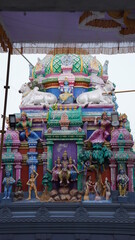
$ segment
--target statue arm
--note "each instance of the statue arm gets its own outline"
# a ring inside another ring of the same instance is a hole
[[[30,186],[30,184],[29,179],[26,184],[29,186]]]
[[[2,184],[4,185],[6,182],[6,178],[4,178]]]
[[[32,120],[31,118],[28,122],[28,127],[30,127],[31,129],[32,125]]]
[[[74,164],[73,166],[74,168],[79,175],[79,172],[76,166]]]
[[[22,127],[22,126],[21,122],[19,122],[16,124],[16,128]]]
[[[15,179],[12,177],[11,176],[11,180],[10,184],[14,184],[15,183]]]
[[[36,174],[35,179],[36,180],[39,175],[35,170],[32,171]]]
[[[51,170],[47,168],[47,171],[52,174],[52,171]]]

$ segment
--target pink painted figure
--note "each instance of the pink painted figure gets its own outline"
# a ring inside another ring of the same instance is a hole
[[[55,165],[52,170],[52,181],[58,181],[59,179],[59,174],[62,169],[62,167],[60,157],[57,158],[57,163],[56,161]]]
[[[99,129],[95,130],[92,134],[85,142],[86,144],[89,140],[92,143],[104,143],[109,135],[108,128],[110,124],[110,122],[107,118],[107,114],[108,113],[104,112],[101,117],[101,121],[98,122],[99,126]],[[97,124],[95,121],[95,125]]]

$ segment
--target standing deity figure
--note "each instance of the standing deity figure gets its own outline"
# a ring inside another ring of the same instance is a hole
[[[86,143],[90,141],[90,142],[94,144],[95,143],[104,143],[109,135],[109,133],[108,129],[111,123],[108,119],[107,114],[108,113],[104,112],[101,117],[101,119],[98,123],[99,127],[99,129],[95,130],[91,135],[85,142]],[[95,125],[97,125],[97,123],[95,120]]]
[[[39,174],[34,170],[33,171],[30,176],[30,178],[27,183],[27,184],[29,187],[29,195],[27,200],[31,200],[31,194],[32,190],[34,190],[36,198],[39,199],[41,198],[38,197],[37,190],[35,182]]]
[[[62,169],[59,173],[60,184],[63,184],[61,183],[65,184],[69,184],[70,172],[68,168],[69,161],[67,153],[67,151],[64,151],[61,162],[62,166]]]
[[[6,171],[6,175],[3,180],[4,190],[4,195],[3,199],[10,199],[11,194],[12,190],[12,186],[15,182],[14,178],[12,177],[11,176],[11,175],[9,171]]]
[[[103,196],[107,199],[105,200],[109,200],[111,195],[111,191],[110,182],[109,182],[107,177],[106,176],[105,180],[103,188],[104,188],[103,192]]]
[[[62,165],[61,162],[60,157],[58,157],[54,167],[53,166],[52,173],[52,181],[58,181],[59,179],[59,174],[62,169]]]
[[[29,121],[26,113],[24,112],[22,112],[21,115],[21,121],[18,123],[16,125],[17,128],[21,128],[22,130],[22,132],[20,134],[20,140],[22,141],[26,140],[31,141],[36,140],[34,141],[40,140],[39,136],[33,131],[31,131],[32,124],[32,120]]]
[[[103,195],[103,184],[102,179],[100,174],[98,177],[98,179],[94,186],[95,193],[96,197],[95,195],[95,200],[97,201],[101,200],[101,198]]]
[[[91,176],[89,176],[88,181],[86,181],[85,187],[86,185],[85,190],[84,200],[89,200],[89,196],[90,192],[94,192],[93,191],[94,184],[91,179]]]
[[[72,181],[76,181],[77,179],[77,174],[79,174],[79,172],[77,168],[73,163],[73,161],[71,157],[70,156],[69,161],[68,167],[70,174],[70,180]]]
[[[120,196],[125,197],[126,195],[127,186],[129,179],[124,170],[125,169],[120,169],[119,173],[117,177],[117,180],[119,192]]]

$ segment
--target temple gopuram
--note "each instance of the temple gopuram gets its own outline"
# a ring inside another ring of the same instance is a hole
[[[29,65],[29,83],[23,83],[20,87],[19,92],[22,96],[19,113],[11,114],[6,119],[7,125],[7,129],[4,135],[4,141],[2,157],[2,165],[0,171],[0,203],[2,207],[0,210],[0,223],[4,230],[7,225],[10,230],[9,239],[24,239],[26,234],[29,235],[29,239],[40,239],[53,240],[70,239],[83,240],[90,239],[94,240],[102,239],[134,239],[133,227],[135,223],[135,195],[134,191],[135,187],[134,172],[135,154],[132,148],[134,144],[129,122],[126,113],[119,113],[117,100],[115,94],[115,84],[109,80],[108,71],[108,61],[102,64],[94,57],[90,55],[64,54],[58,54],[54,55],[48,54],[42,60],[38,58],[36,66]],[[4,236],[1,231],[0,238],[4,240]],[[15,231],[15,225],[17,234],[12,237]],[[130,238],[129,237],[129,232],[132,228]],[[38,233],[39,225],[41,229]],[[22,232],[25,227],[25,233]]]

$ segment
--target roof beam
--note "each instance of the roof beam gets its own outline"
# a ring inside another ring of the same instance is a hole
[[[0,1],[0,11],[49,11],[85,11],[89,10],[96,11],[123,10],[128,10],[133,9],[135,8],[135,4],[133,0],[112,0],[114,1],[106,0],[82,0],[84,1],[76,0],[37,0],[26,0],[28,1],[20,0],[3,0],[5,1]]]
[[[2,25],[0,23],[0,44],[3,50],[3,51],[7,52],[9,48],[11,54],[12,52],[12,45],[4,29]]]

